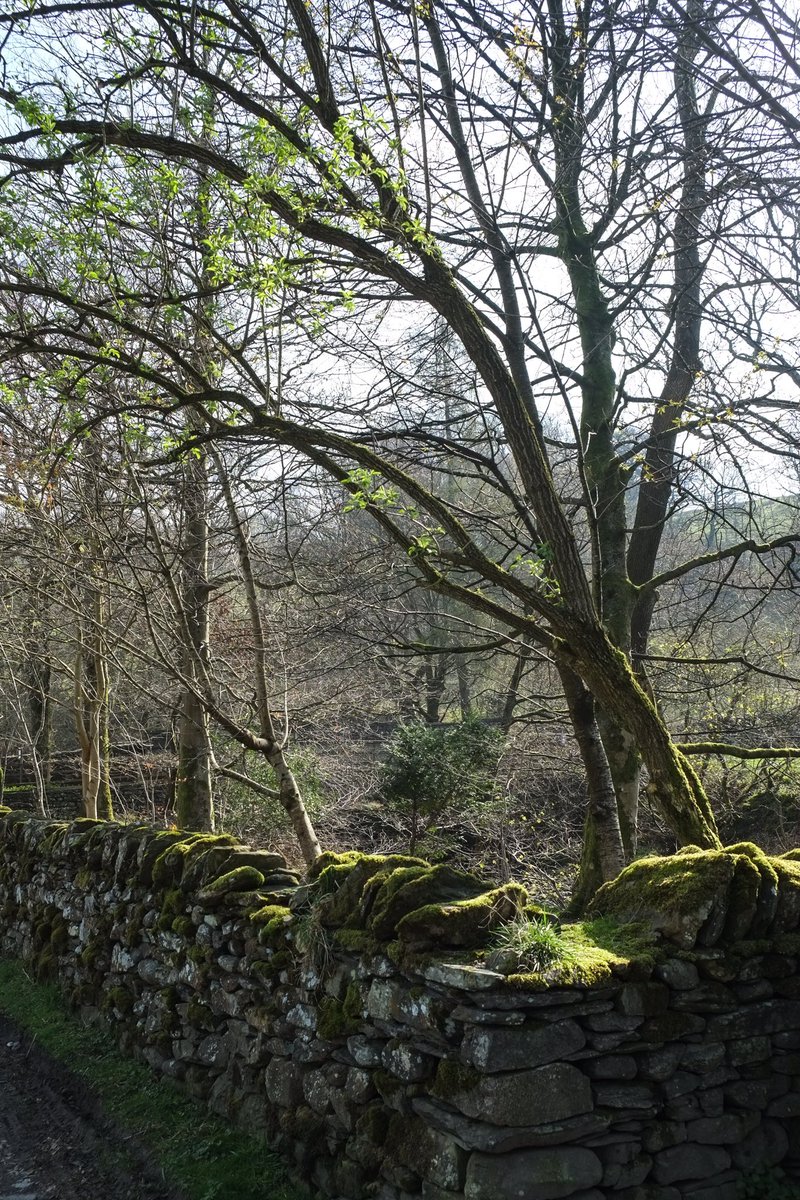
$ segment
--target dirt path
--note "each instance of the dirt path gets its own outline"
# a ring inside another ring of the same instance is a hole
[[[4,1018],[0,1018],[0,1200],[175,1200],[174,1195],[160,1183],[140,1147],[126,1143],[124,1136],[103,1117],[96,1101],[77,1079],[42,1053]],[[121,1166],[129,1158],[132,1166]]]

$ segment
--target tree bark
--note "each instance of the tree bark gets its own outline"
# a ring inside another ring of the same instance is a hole
[[[217,455],[216,460],[223,492],[234,536],[254,642],[253,659],[253,670],[258,722],[263,754],[275,773],[279,800],[286,813],[307,866],[311,866],[322,852],[317,836],[286,754],[285,740],[277,736],[269,698],[267,648],[264,627],[259,606],[255,576],[244,523],[237,509],[227,472],[221,458]]]
[[[181,550],[182,575],[180,592],[185,644],[183,649],[184,675],[191,683],[181,691],[178,727],[178,760],[175,793],[177,825],[181,828],[205,831],[214,830],[214,815],[208,723],[208,716],[200,698],[203,688],[203,675],[209,667],[208,560],[208,476],[206,455],[189,455],[184,467],[184,532]]]
[[[626,864],[617,806],[617,798],[603,743],[595,717],[594,699],[581,680],[568,665],[558,664],[559,674],[567,703],[574,734],[579,748],[586,776],[587,804],[584,841],[578,877],[570,906],[574,911],[581,911],[599,886],[619,874]]]

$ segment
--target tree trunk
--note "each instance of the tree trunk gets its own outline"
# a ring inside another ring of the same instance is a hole
[[[558,668],[574,732],[585,770],[587,789],[587,807],[582,855],[577,879],[570,906],[573,911],[581,911],[599,886],[619,874],[626,863],[619,821],[616,792],[597,723],[593,698],[579,677],[567,666],[558,664]]]
[[[216,461],[237,550],[254,641],[253,670],[259,728],[264,755],[275,773],[278,785],[279,801],[286,812],[307,867],[311,866],[322,852],[319,842],[285,751],[285,740],[277,737],[269,699],[267,650],[265,634],[258,601],[255,576],[244,524],[239,514],[224,464],[218,455]]]
[[[712,811],[700,781],[689,760],[679,751],[651,700],[644,692],[624,654],[612,644],[602,627],[570,622],[570,642],[561,644],[559,654],[582,678],[597,700],[623,728],[629,728],[648,771],[654,800],[680,844],[695,844],[705,848],[719,848],[720,844]]]
[[[182,610],[184,675],[191,683],[181,691],[178,727],[178,762],[175,793],[176,807],[176,822],[180,828],[204,831],[214,831],[214,815],[210,750],[207,712],[200,699],[204,684],[203,677],[209,665],[208,560],[208,476],[206,455],[189,455],[184,465],[184,532],[181,550],[182,574],[180,596]]]

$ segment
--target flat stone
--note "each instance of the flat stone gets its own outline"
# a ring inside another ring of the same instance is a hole
[[[783,999],[778,999],[755,1004],[731,1013],[715,1016],[709,1019],[708,1030],[710,1037],[728,1039],[743,1038],[800,1029],[800,1001]]]
[[[609,1012],[599,1013],[588,1017],[585,1023],[587,1027],[593,1031],[604,1033],[633,1032],[642,1025],[642,1016],[633,1016],[611,1011]]]
[[[602,1180],[603,1187],[618,1189],[638,1186],[644,1182],[650,1173],[653,1163],[652,1156],[641,1153],[624,1163],[606,1163]]]
[[[463,1005],[458,1005],[450,1012],[450,1019],[468,1024],[506,1026],[518,1026],[524,1024],[526,1017],[526,1013],[519,1011],[510,1011],[490,1010],[470,1007]]]
[[[755,1170],[775,1167],[781,1163],[789,1151],[789,1139],[786,1131],[778,1121],[765,1119],[736,1145],[731,1146],[731,1155],[733,1163],[739,1170],[745,1173]]]
[[[431,1056],[421,1052],[409,1042],[392,1039],[385,1046],[382,1053],[382,1063],[385,1069],[398,1079],[406,1083],[420,1082],[430,1077],[433,1073],[434,1061]]]
[[[789,1088],[789,1082],[787,1078],[782,1076],[773,1076],[772,1078],[762,1079],[742,1080],[728,1084],[724,1089],[726,1100],[735,1106],[750,1111],[754,1109],[765,1109],[771,1101],[786,1093]]]
[[[440,1014],[441,1002],[435,994],[418,991],[393,979],[374,979],[366,999],[366,1011],[373,1019],[398,1022],[423,1032],[438,1031],[442,1023]]]
[[[741,1065],[749,1063],[766,1061],[771,1055],[771,1046],[770,1039],[765,1036],[755,1036],[729,1041],[727,1049],[729,1061],[734,1065]]]
[[[272,1060],[266,1069],[265,1076],[265,1088],[268,1099],[274,1104],[280,1107],[297,1108],[303,1101],[303,1088],[301,1072],[290,1060],[277,1058]]]
[[[385,1146],[389,1155],[433,1185],[457,1193],[463,1189],[468,1155],[464,1148],[449,1136],[430,1127],[416,1116],[405,1116],[393,1119]]]
[[[712,1178],[727,1170],[731,1164],[730,1154],[720,1147],[686,1143],[657,1153],[654,1160],[653,1173],[654,1180],[660,1184],[670,1184],[681,1181]]]
[[[543,1024],[537,1028],[511,1029],[491,1029],[470,1026],[465,1035],[461,1049],[461,1060],[488,1073],[535,1067],[555,1061],[583,1048],[586,1042],[585,1036],[579,1025],[571,1019],[552,1024]]]
[[[638,1073],[637,1059],[630,1055],[608,1055],[586,1060],[581,1062],[581,1068],[591,1079],[604,1080],[631,1080],[636,1078]]]
[[[684,1143],[687,1139],[687,1126],[685,1122],[675,1121],[662,1121],[648,1124],[643,1133],[642,1143],[645,1150],[652,1153]]]
[[[684,1200],[737,1200],[740,1195],[739,1185],[735,1177],[721,1181],[718,1181],[708,1186],[686,1190],[683,1194]]]
[[[463,1200],[463,1191],[459,1191],[455,1192],[449,1189],[445,1189],[427,1180],[423,1180],[422,1185],[422,1200]]]
[[[664,984],[656,982],[626,984],[621,990],[616,1002],[618,1010],[625,1016],[638,1016],[649,1017],[656,1016],[666,1011],[670,999],[669,990]]]
[[[420,969],[418,973],[427,981],[469,992],[491,990],[504,982],[504,976],[500,973],[467,964],[435,963]]]
[[[385,1040],[377,1039],[371,1039],[361,1035],[353,1035],[347,1039],[347,1049],[358,1066],[367,1068],[380,1066],[382,1061],[382,1053],[386,1044]]]
[[[587,1112],[592,1108],[591,1086],[589,1080],[571,1064],[556,1063],[529,1070],[490,1075],[479,1078],[474,1086],[455,1091],[445,1098],[466,1116],[487,1121],[492,1124],[517,1127],[555,1122]]]
[[[591,1137],[599,1137],[608,1130],[610,1120],[592,1112],[559,1121],[519,1127],[504,1127],[469,1118],[426,1097],[417,1097],[412,1100],[413,1111],[423,1118],[428,1125],[448,1134],[464,1149],[500,1154],[523,1148],[552,1146],[584,1140]]]
[[[465,1200],[556,1200],[574,1195],[580,1189],[591,1188],[600,1183],[603,1171],[599,1158],[590,1149],[570,1147],[547,1150],[523,1150],[497,1157],[474,1153],[469,1160],[464,1192]]]
[[[548,988],[546,992],[530,993],[513,992],[479,993],[473,997],[472,1002],[481,1007],[518,1011],[523,1008],[533,1009],[544,1008],[551,1008],[556,1005],[573,1005],[585,999],[585,992],[573,989],[562,989]]]
[[[223,1036],[212,1034],[202,1039],[197,1048],[195,1060],[208,1066],[223,1070],[227,1063],[229,1055]]]
[[[614,1192],[614,1200],[682,1200],[682,1193],[670,1186],[665,1187],[652,1183],[646,1183],[639,1186]]]
[[[663,1082],[672,1077],[678,1068],[683,1049],[678,1046],[668,1046],[662,1049],[649,1051],[637,1056],[638,1070],[640,1078],[648,1081]]]
[[[628,1109],[650,1109],[655,1103],[654,1091],[645,1085],[628,1083],[613,1083],[603,1082],[595,1085],[593,1091],[597,1107]]]
[[[646,1042],[673,1042],[693,1035],[705,1033],[707,1023],[705,1018],[699,1014],[670,1010],[658,1016],[647,1019],[642,1025],[639,1031],[640,1038]],[[709,1037],[719,1036],[709,1031]]]
[[[737,998],[734,992],[723,983],[712,981],[706,981],[699,984],[696,988],[679,993],[673,997],[672,1005],[673,1011],[691,1011],[701,1013],[725,1013],[733,1011],[737,1005]]]
[[[687,1136],[689,1141],[704,1144],[728,1144],[741,1142],[752,1129],[758,1118],[756,1114],[727,1113],[715,1118],[703,1118],[687,1123]]]
[[[657,965],[654,970],[654,977],[664,983],[674,991],[683,991],[695,988],[699,982],[699,974],[694,964],[677,959],[670,959]]]
[[[800,1093],[793,1092],[774,1099],[767,1105],[767,1116],[771,1117],[786,1118],[800,1116]]]
[[[165,965],[153,959],[144,959],[139,961],[136,967],[137,974],[148,985],[155,988],[162,988],[166,986],[169,978],[169,970]]]

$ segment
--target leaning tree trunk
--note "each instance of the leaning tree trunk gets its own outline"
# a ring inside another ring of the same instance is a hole
[[[287,756],[285,740],[277,735],[269,698],[267,648],[264,628],[258,601],[256,582],[245,526],[237,508],[224,463],[216,457],[220,480],[234,536],[254,642],[253,657],[253,674],[261,749],[276,777],[279,801],[286,813],[306,864],[310,867],[322,852],[321,847]]]

